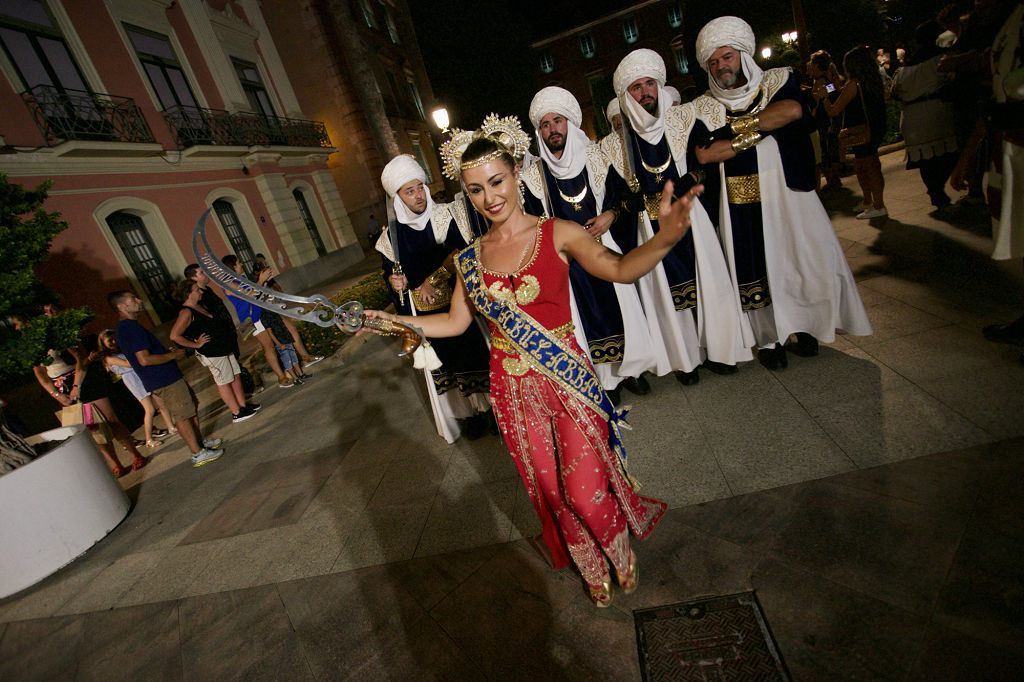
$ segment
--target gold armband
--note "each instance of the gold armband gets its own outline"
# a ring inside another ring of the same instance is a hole
[[[755,131],[749,131],[738,134],[731,142],[731,146],[734,152],[739,154],[753,147],[761,141],[762,137],[760,133]]]
[[[730,122],[730,128],[734,135],[739,135],[743,133],[760,131],[760,121],[758,116],[754,115],[747,115],[735,119]]]

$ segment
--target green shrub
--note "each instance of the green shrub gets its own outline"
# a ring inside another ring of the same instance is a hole
[[[37,364],[50,362],[46,351],[77,346],[80,329],[93,315],[87,308],[64,310],[50,317],[42,315],[42,304],[55,302],[57,297],[39,281],[35,273],[36,266],[46,258],[53,239],[68,226],[59,213],[46,211],[43,207],[49,186],[48,181],[33,189],[26,189],[18,184],[10,182],[0,173],[0,379],[6,381],[24,376]]]

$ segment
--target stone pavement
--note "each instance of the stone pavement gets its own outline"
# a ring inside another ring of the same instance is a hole
[[[631,466],[645,493],[667,500],[672,509],[650,539],[639,545],[641,588],[600,612],[591,606],[575,573],[549,570],[528,541],[539,527],[501,442],[492,437],[448,446],[433,433],[420,375],[396,359],[392,342],[359,339],[311,370],[317,375],[304,387],[264,391],[260,416],[237,426],[218,413],[212,430],[228,441],[223,459],[193,470],[179,441],[166,445],[148,468],[125,479],[136,506],[121,526],[85,555],[46,581],[0,604],[0,679],[505,679],[639,679],[632,609],[754,588],[794,679],[1011,679],[1024,667],[1022,476],[1024,472],[1024,371],[1016,349],[983,341],[980,326],[1017,316],[1024,287],[1019,263],[999,264],[988,259],[987,223],[967,210],[948,222],[932,216],[918,175],[902,170],[901,153],[884,157],[890,220],[870,225],[851,218],[857,199],[854,179],[827,202],[876,332],[871,338],[840,338],[814,359],[790,358],[789,370],[771,374],[754,361],[729,378],[705,374],[699,386],[683,388],[669,376],[653,380],[653,394],[632,400]]]

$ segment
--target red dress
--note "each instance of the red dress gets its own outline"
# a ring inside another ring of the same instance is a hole
[[[496,325],[489,321],[492,343],[490,362],[491,396],[498,424],[543,527],[543,537],[557,569],[567,565],[570,556],[588,584],[598,586],[610,578],[606,556],[620,573],[628,571],[630,531],[641,539],[649,534],[666,509],[664,502],[638,495],[624,477],[608,444],[609,426],[606,419],[571,394],[556,381],[539,372],[510,345]],[[540,224],[532,256],[527,265],[512,273],[496,273],[479,266],[489,297],[511,302],[561,338],[585,363],[590,361],[575,340],[571,319],[568,267],[554,248],[552,220]]]

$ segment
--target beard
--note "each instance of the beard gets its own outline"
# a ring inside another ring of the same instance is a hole
[[[746,81],[742,79],[741,74],[727,68],[722,68],[715,74],[715,78],[720,87],[727,89],[730,89],[741,86]]]
[[[546,145],[550,152],[559,152],[563,150],[565,146],[565,136],[558,133],[553,133],[545,142]]]
[[[640,102],[643,109],[648,113],[652,115],[656,115],[657,111],[658,103],[656,98],[650,97],[651,98],[645,97]]]

